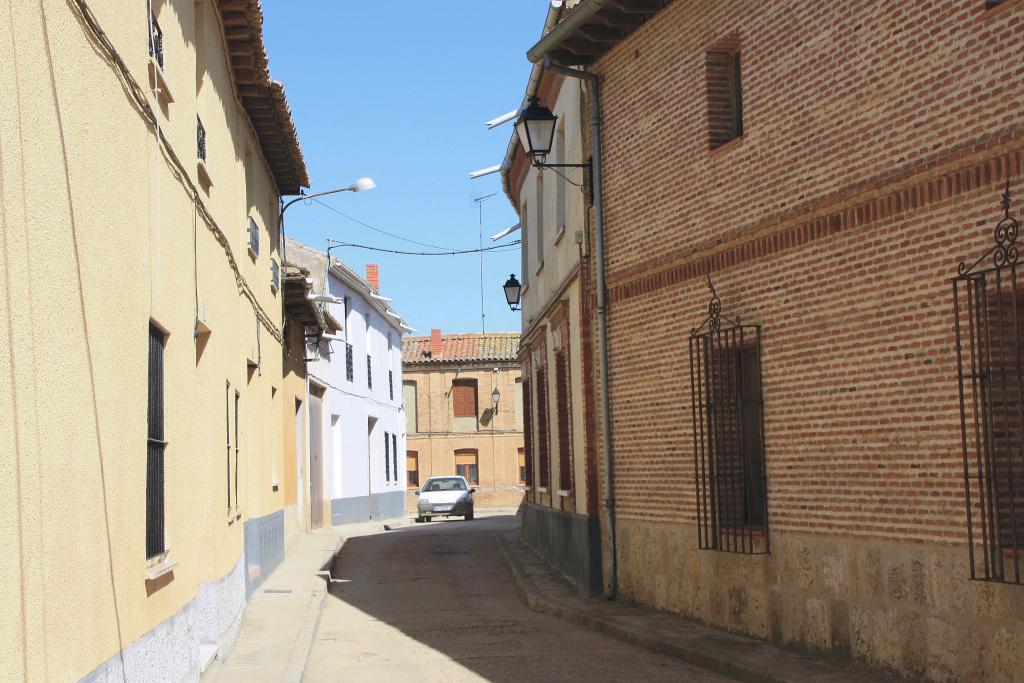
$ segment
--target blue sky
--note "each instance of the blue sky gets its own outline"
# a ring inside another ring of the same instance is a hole
[[[499,192],[483,204],[484,239],[518,220],[501,189],[498,174],[470,181],[468,172],[501,162],[512,129],[508,124],[489,132],[482,122],[515,108],[521,100],[531,67],[524,53],[537,40],[546,13],[546,0],[484,0],[440,3],[405,0],[362,2],[338,0],[264,1],[265,31],[272,76],[284,83],[311,176],[313,192],[346,185],[359,176],[372,176],[379,186],[373,191],[325,197],[324,202],[360,221],[419,242],[450,248],[477,248],[480,218],[473,197]],[[345,248],[333,251],[362,275],[366,263],[380,263],[382,294],[393,298],[393,305],[421,335],[437,326],[447,333],[481,331],[479,256],[411,257]],[[288,210],[285,229],[290,236],[324,250],[326,237],[393,249],[430,250],[377,233],[319,205],[299,203]],[[484,256],[484,292],[487,331],[518,331],[520,318],[505,305],[501,287],[510,272],[519,275],[518,249]]]

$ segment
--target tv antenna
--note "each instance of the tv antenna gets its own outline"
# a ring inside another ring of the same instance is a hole
[[[484,262],[483,241],[482,218],[482,211],[483,203],[499,193],[493,193],[474,198],[473,201],[477,204],[479,216],[480,279],[480,295],[481,317],[481,333],[485,334],[485,317],[484,294]]]

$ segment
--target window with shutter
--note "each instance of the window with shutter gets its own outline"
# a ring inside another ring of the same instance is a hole
[[[537,448],[539,463],[539,477],[538,486],[548,488],[550,480],[549,428],[547,394],[548,387],[545,368],[537,370],[537,399],[538,441]]]
[[[571,491],[573,487],[572,469],[573,469],[571,434],[571,402],[570,377],[566,349],[556,352],[556,413],[558,422],[557,427],[559,470],[559,488],[564,491]]]
[[[453,383],[453,411],[454,417],[477,417],[477,380],[467,379],[465,380],[455,380]]]
[[[531,486],[535,486],[533,470],[533,451],[532,447],[533,437],[533,419],[531,383],[531,379],[523,379],[522,383],[524,419],[524,442],[525,470],[525,484]]]
[[[384,447],[385,445],[384,453],[385,475],[385,481],[389,483],[391,479],[390,466],[390,454],[389,450],[390,446],[389,434],[385,431],[384,436]]]
[[[455,451],[456,474],[465,478],[471,484],[479,485],[478,470],[478,451],[475,449],[460,449]]]
[[[391,443],[392,463],[395,483],[398,483],[399,479],[397,448],[397,434],[391,434]]]

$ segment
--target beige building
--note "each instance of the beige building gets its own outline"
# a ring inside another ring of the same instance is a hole
[[[522,528],[523,540],[588,594],[602,591],[602,576],[594,412],[593,345],[589,342],[594,317],[592,264],[589,255],[588,197],[591,191],[589,170],[575,166],[588,162],[581,129],[585,93],[579,81],[535,68],[529,80],[524,107],[536,96],[557,118],[546,163],[560,167],[544,169],[531,165],[520,140],[513,133],[502,168],[503,188],[520,218],[522,236],[521,259],[522,341],[520,351],[524,386],[527,439],[527,489]],[[557,14],[557,7],[551,6],[549,18]]]
[[[414,493],[427,477],[460,474],[476,489],[475,499],[477,507],[516,507],[521,503],[526,482],[526,466],[523,436],[522,387],[517,359],[519,340],[518,333],[458,334],[443,335],[435,328],[430,337],[408,337],[403,340],[403,394],[407,423],[407,509],[415,510],[417,500]]]
[[[309,184],[282,87],[269,77],[257,0],[153,0],[151,16],[146,2],[5,2],[0,25],[0,284],[0,379],[0,544],[0,680],[194,680],[208,661],[231,645],[249,592],[281,560],[286,534],[303,525],[293,513],[296,460],[283,451],[282,414],[296,425],[294,394],[305,386],[301,377],[284,387],[281,261],[277,228],[279,198]]]

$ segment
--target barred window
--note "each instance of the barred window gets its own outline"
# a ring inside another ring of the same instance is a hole
[[[390,465],[391,461],[390,456],[390,445],[389,432],[384,432],[384,453],[385,475],[385,481],[390,483],[391,477],[391,472]]]
[[[165,552],[164,514],[165,504],[164,471],[164,454],[166,445],[164,429],[164,358],[165,336],[161,330],[151,323],[149,329],[147,421],[146,533],[146,559],[158,556]]]
[[[690,336],[690,362],[698,536],[699,548],[741,553],[768,553],[767,516],[762,410],[760,326],[743,324],[720,315],[720,303],[708,277],[712,295],[709,317]]]
[[[388,378],[389,396],[390,400],[394,400],[393,372],[392,370],[388,370]]]
[[[346,343],[346,380],[350,382],[354,382],[354,363],[353,354],[354,356],[353,346],[351,343]]]
[[[201,120],[197,116],[197,157],[205,162],[207,159],[206,132]]]
[[[392,461],[394,476],[394,480],[397,484],[399,480],[398,457],[397,440],[397,435],[392,432],[391,439],[391,445]]]
[[[150,19],[151,31],[149,43],[149,53],[155,60],[162,70],[164,66],[164,61],[163,38],[162,31],[155,17],[150,13]]]
[[[1024,408],[1024,289],[1018,266],[1018,221],[1010,215],[1009,182],[1003,197],[1004,217],[995,225],[995,244],[969,267],[962,261],[953,280],[953,291],[967,521],[968,544],[972,578],[1024,584]]]
[[[533,437],[533,425],[532,394],[531,389],[532,381],[528,378],[524,378],[522,382],[524,429],[524,485],[535,486],[533,467],[533,451],[532,447]]]
[[[367,354],[366,358],[367,378],[367,388],[371,390],[373,386],[372,379],[372,358],[370,354]]]

